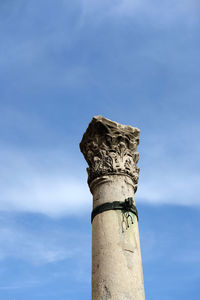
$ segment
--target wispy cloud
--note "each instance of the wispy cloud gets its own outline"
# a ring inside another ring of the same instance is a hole
[[[184,23],[189,23],[191,24],[198,21],[200,10],[200,6],[197,0],[188,1],[186,0],[182,1],[178,0],[172,1],[162,1],[154,0],[150,1],[144,0],[141,1],[137,0],[127,0],[103,1],[79,0],[82,5],[84,14],[92,15],[93,14],[97,15],[100,19],[102,16],[107,17],[127,17],[134,18],[134,21],[138,20],[141,18],[145,18],[145,22],[146,20],[152,21],[161,25],[170,25],[175,22],[184,21]]]
[[[139,188],[135,198],[138,199],[138,202],[146,202],[150,204],[161,204],[190,205],[200,205],[199,193],[200,191],[199,185],[200,179],[200,175],[196,173],[192,174],[187,179],[188,175],[187,171],[182,172],[172,169],[168,169],[162,170],[154,168],[148,175],[143,177],[139,184]]]
[[[8,291],[21,289],[24,288],[29,288],[33,286],[36,286],[41,285],[42,281],[42,280],[37,279],[39,280],[34,279],[36,280],[25,279],[24,277],[24,280],[17,281],[17,279],[15,283],[11,283],[10,285],[0,285],[0,290],[4,291],[8,290]]]
[[[0,260],[3,260],[7,258],[13,258],[27,261],[33,264],[42,264],[55,262],[69,258],[73,254],[67,249],[63,249],[63,245],[56,245],[54,239],[49,237],[31,233],[24,230],[20,230],[9,227],[5,227],[0,230],[1,235],[0,242],[1,247],[0,254]]]
[[[16,223],[17,222],[10,224],[4,220],[1,220],[0,239],[0,259],[1,261],[8,258],[16,259],[27,262],[34,265],[40,265],[52,263],[56,263],[62,261],[69,260],[76,256],[79,256],[81,260],[84,256],[80,253],[87,244],[86,241],[88,238],[88,236],[82,234],[79,238],[77,232],[73,234],[73,229],[71,229],[66,232],[54,226],[54,230],[47,228],[44,230],[35,231],[28,228],[23,227]],[[77,240],[81,243],[77,246]]]
[[[52,217],[56,217],[74,215],[78,215],[91,209],[92,201],[92,196],[89,191],[86,181],[86,171],[77,169],[77,176],[70,175],[66,162],[62,166],[60,161],[57,167],[55,163],[60,156],[60,152],[46,152],[35,154],[19,153],[18,151],[12,152],[1,151],[1,176],[0,189],[1,193],[0,210],[5,211],[15,211],[39,213],[45,214]],[[146,159],[141,172],[138,191],[135,198],[141,203],[160,204],[195,205],[200,205],[199,194],[199,186],[200,178],[198,173],[190,171],[190,177],[184,168],[180,168],[179,163],[174,162],[163,164],[158,163],[162,159],[168,159],[165,155],[160,155],[160,160],[154,163],[153,156]],[[49,251],[49,259],[53,258],[56,253],[52,254]],[[44,156],[48,156],[49,159],[48,164]]]
[[[198,154],[200,147],[200,143],[196,137],[198,134],[196,125],[192,125],[192,121],[188,129],[185,124],[181,124],[180,128],[176,127],[173,132],[169,131],[161,136],[160,134],[147,136],[142,148],[141,159],[141,171],[137,194],[136,195],[137,201],[146,202],[152,204],[160,204],[191,205],[200,205],[199,192],[200,194],[200,188],[199,184],[200,180],[199,168],[200,162]],[[188,137],[190,138],[188,142]]]
[[[42,155],[38,153],[41,158],[29,154],[27,158],[27,154],[17,152],[11,153],[1,151],[1,160],[2,166],[1,181],[0,186],[1,194],[0,209],[4,211],[22,211],[40,213],[55,217],[65,215],[78,214],[88,210],[91,205],[91,195],[84,179],[77,177],[70,176],[70,170],[67,170],[67,166],[66,162],[62,167],[55,166],[55,160],[57,160],[61,153],[48,154],[47,152]],[[52,163],[42,162],[42,159],[47,155]]]
[[[92,196],[86,182],[87,175],[83,165],[79,166],[79,161],[84,162],[81,152],[79,157],[73,155],[68,148],[53,149],[44,148],[38,143],[36,149],[23,147],[27,144],[22,143],[20,147],[5,142],[0,149],[0,161],[1,165],[0,176],[0,211],[7,211],[40,213],[53,217],[57,217],[75,215],[79,215],[90,210],[92,205]],[[198,156],[200,145],[196,137],[198,135],[195,124],[191,124],[189,130],[181,126],[172,132],[163,132],[154,136],[147,131],[145,131],[140,148],[141,157],[139,164],[141,171],[136,198],[138,202],[157,205],[162,204],[191,205],[200,205],[199,195],[200,191],[199,160]],[[18,112],[12,111],[9,114],[5,109],[1,119],[2,124],[2,128],[15,128],[15,132],[23,133],[23,139],[30,135],[33,141],[37,132],[37,141],[49,135],[49,129],[38,119],[31,119]],[[49,260],[56,258],[57,254],[49,252]],[[190,141],[193,145],[191,150],[188,141],[188,136],[190,136]],[[6,141],[7,136],[3,137]]]
[[[17,214],[1,214],[0,221],[0,273],[1,281],[0,290],[5,293],[8,291],[11,293],[20,290],[35,288],[39,286],[43,288],[47,285],[63,282],[70,282],[69,286],[80,281],[88,283],[90,276],[90,265],[88,266],[90,251],[90,236],[87,231],[79,228],[79,225],[70,226],[71,224],[62,220],[62,224],[54,220],[35,215]],[[9,261],[11,264],[8,268]],[[65,225],[63,227],[63,221]],[[16,274],[16,269],[18,270]]]
[[[61,1],[58,5],[54,5],[52,0],[45,8],[45,14],[50,15],[44,20],[43,15],[38,13],[39,9],[43,13],[45,2],[38,5],[31,1],[23,8],[17,3],[15,9],[7,5],[7,14],[0,12],[2,21],[2,39],[0,55],[0,62],[2,73],[2,82],[6,81],[14,89],[21,90],[40,89],[46,87],[51,88],[70,88],[74,89],[88,87],[92,85],[100,84],[101,80],[97,78],[92,65],[94,52],[100,60],[101,55],[105,56],[106,45],[102,49],[101,54],[95,48],[97,40],[92,44],[94,33],[90,29],[99,20],[102,28],[97,28],[98,34],[107,30],[106,23],[102,21],[107,17],[114,25],[117,20],[124,21],[129,17],[130,25],[135,22],[137,31],[140,28],[156,27],[160,30],[164,26],[174,26],[175,23],[188,24],[196,24],[199,19],[200,11],[198,2],[194,0],[190,1],[162,1],[154,0],[150,1],[144,0],[122,0],[106,1],[76,0],[73,5],[66,1]],[[148,53],[152,52],[154,57],[159,60],[160,45],[156,45],[153,39],[153,47],[149,44],[139,49],[140,55],[148,49]],[[134,60],[135,52],[131,47],[126,50],[124,46],[122,55],[120,59],[116,56],[117,61],[123,61],[123,57],[128,58],[128,65],[130,65],[130,60]],[[74,49],[83,48],[83,55],[73,60]],[[109,63],[104,57],[105,64],[112,63],[113,59],[109,49],[106,50],[110,57]],[[12,25],[17,23],[19,27],[14,36]],[[90,45],[86,52],[84,40],[89,40]],[[112,35],[110,43],[116,45],[115,35]],[[118,45],[118,49],[116,54],[120,52],[121,45]],[[177,59],[172,46],[173,52],[173,57]],[[74,18],[70,17],[70,10]],[[14,4],[10,2],[10,6],[15,6]],[[109,41],[103,43],[110,45]],[[177,37],[172,35],[172,39]],[[131,55],[126,53],[130,51]]]

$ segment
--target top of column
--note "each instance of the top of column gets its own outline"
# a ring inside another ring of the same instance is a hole
[[[139,174],[139,169],[136,165],[140,156],[137,151],[137,146],[139,143],[139,137],[140,129],[131,126],[123,125],[100,116],[95,116],[90,123],[84,135],[80,144],[80,148],[89,166],[87,169],[88,173],[88,183],[90,187],[93,180],[102,176],[111,175],[128,175],[133,181],[135,191],[137,190],[137,186]]]

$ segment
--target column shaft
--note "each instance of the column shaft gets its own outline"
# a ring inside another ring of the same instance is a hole
[[[118,200],[122,205],[123,209],[102,211],[95,216],[92,223],[92,300],[145,300],[141,255],[137,216],[133,213],[135,204],[134,195],[137,189],[139,170],[137,164],[139,157],[137,150],[137,146],[139,142],[139,129],[129,126],[122,125],[99,116],[92,119],[84,135],[80,144],[80,148],[88,164],[88,182],[93,198],[93,209],[109,202],[112,203]],[[132,198],[134,203],[130,205],[133,209],[131,213],[130,207],[125,206],[127,198]]]
[[[111,210],[99,214],[94,218],[92,228],[92,300],[105,300],[109,299],[118,300],[145,300],[142,267],[137,219],[136,215],[132,215],[133,221],[133,225],[129,217],[129,227],[127,227],[126,218],[123,221],[123,213],[119,210]],[[129,197],[134,197],[134,193],[132,181],[128,176],[109,175],[96,181],[100,181],[93,184],[93,206],[94,208],[99,205],[107,202],[122,201]]]

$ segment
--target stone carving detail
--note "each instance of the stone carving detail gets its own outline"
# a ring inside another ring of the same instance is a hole
[[[139,129],[129,126],[122,125],[102,117],[103,116],[98,116],[93,118],[88,127],[84,135],[80,144],[80,148],[89,166],[87,169],[88,173],[88,184],[90,184],[95,178],[106,175],[113,174],[124,174],[128,175],[132,178],[136,192],[139,174],[139,169],[136,165],[138,161],[139,157],[137,150],[137,146],[139,142]]]

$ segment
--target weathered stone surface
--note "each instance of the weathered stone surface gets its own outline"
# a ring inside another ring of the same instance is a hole
[[[97,116],[92,119],[84,135],[80,144],[80,148],[89,166],[88,170],[88,182],[89,184],[95,179],[101,176],[115,174],[125,174],[131,177],[133,181],[134,185],[134,189],[136,192],[137,186],[139,173],[139,169],[136,165],[138,161],[139,157],[137,150],[137,146],[139,142],[139,136],[140,130],[136,128],[130,126],[122,125],[102,117],[103,116]]]
[[[93,220],[92,225],[92,300],[145,300],[142,266],[139,236],[137,217],[131,213],[133,224],[130,222],[129,227],[124,220],[124,216],[122,210],[109,210],[96,215]],[[139,141],[139,129],[122,125],[99,116],[93,118],[80,144],[81,150],[89,166],[88,171],[88,181],[93,198],[93,208],[98,206],[107,202],[122,201],[132,196],[135,205],[134,194],[137,187],[139,169],[136,165],[138,160],[137,146]]]
[[[145,300],[144,286],[140,245],[137,217],[132,214],[133,220],[133,225],[130,221],[128,229],[124,222],[122,212],[118,210],[112,210],[110,211],[106,211],[95,216],[92,225],[92,300]],[[134,188],[132,180],[127,176],[121,175],[117,176],[113,175],[109,175],[97,180],[93,188],[93,207],[95,207],[106,202],[123,201],[130,196],[134,198]]]

